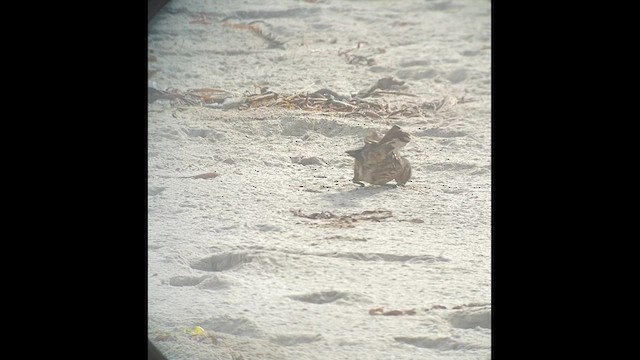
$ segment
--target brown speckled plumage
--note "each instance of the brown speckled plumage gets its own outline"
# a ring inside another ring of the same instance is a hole
[[[382,139],[378,140],[375,133],[369,134],[365,139],[365,146],[360,149],[347,151],[348,154],[355,158],[353,182],[364,186],[363,181],[375,185],[382,185],[394,179],[397,184],[403,186],[408,182],[411,176],[411,166],[409,162],[399,154],[398,150],[406,145],[410,140],[409,134],[403,131],[395,124],[385,135]]]

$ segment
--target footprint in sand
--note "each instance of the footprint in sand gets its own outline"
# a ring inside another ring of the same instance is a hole
[[[229,288],[232,284],[231,282],[225,279],[218,276],[205,275],[200,277],[186,276],[178,276],[172,277],[169,281],[169,285],[178,287],[189,286],[195,286],[202,289],[215,290]]]

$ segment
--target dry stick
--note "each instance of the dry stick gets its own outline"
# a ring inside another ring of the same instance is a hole
[[[379,118],[383,118],[377,112],[370,110],[361,110],[361,112],[360,113],[365,116],[370,117]]]
[[[228,17],[222,20],[223,26],[229,26],[238,29],[243,29],[251,31],[258,36],[263,39],[269,42],[269,48],[284,48],[284,43],[277,40],[275,38],[271,33],[266,34],[258,27],[253,25],[235,24],[230,22]],[[251,23],[258,22],[255,21]]]
[[[370,94],[370,95],[383,94],[398,95],[402,95],[414,97],[418,97],[417,95],[409,93],[393,91],[382,91],[378,90]]]
[[[343,96],[336,93],[331,90],[324,88],[322,89],[320,89],[312,93],[311,95],[319,95],[323,96],[330,95],[339,100],[350,100],[345,96]]]
[[[344,115],[347,116],[354,116],[358,115],[364,117],[382,118],[380,115],[375,112],[371,111],[353,111],[355,112],[351,112]]]
[[[313,108],[317,108],[325,105],[326,101],[328,101],[328,100],[323,98],[321,99],[315,98],[311,98],[311,103],[307,106]]]
[[[309,99],[313,101],[321,101],[323,102],[329,99],[321,95],[317,94],[310,94]]]
[[[276,93],[269,93],[267,94],[258,96],[252,99],[248,99],[251,103],[258,102],[264,100],[270,99],[278,96],[277,95]]]
[[[401,113],[408,109],[406,107],[401,109],[400,109],[393,112],[387,115],[387,119],[388,118],[399,113]]]
[[[358,107],[338,100],[333,100],[328,104],[333,104],[333,103],[345,106],[346,107],[348,107],[352,109],[356,109]]]
[[[247,94],[244,101],[239,107],[246,109],[251,107],[270,106],[280,106],[307,110],[320,111],[326,109],[343,113],[343,116],[359,116],[381,118],[386,115],[387,118],[401,113],[407,116],[418,116],[422,112],[416,107],[404,106],[400,109],[391,112],[388,106],[363,100],[358,97],[352,99],[338,94],[328,89],[324,88],[311,93],[297,94],[284,97],[279,94],[272,92],[261,94]],[[224,93],[223,89],[207,88],[189,90],[186,94],[176,91],[172,92],[166,91],[156,91],[156,97],[168,97],[180,103],[197,104],[198,102],[190,98],[196,98],[200,101],[215,97],[210,95]],[[416,95],[390,91],[386,92],[379,91],[376,93],[387,93],[395,95],[403,95],[414,96]],[[272,99],[278,100],[264,104],[260,103]],[[375,84],[372,88],[378,88]],[[188,95],[187,99],[184,95]]]
[[[359,103],[357,104],[366,104],[372,107],[376,108],[380,108],[383,107],[378,104],[374,103],[373,103],[363,100],[359,98],[358,98],[355,100]]]

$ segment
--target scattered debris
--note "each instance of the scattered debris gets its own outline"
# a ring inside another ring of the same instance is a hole
[[[407,310],[396,310],[386,311],[385,313],[384,309],[380,307],[381,308],[374,308],[369,310],[369,314],[372,315],[396,316],[405,315],[415,315],[416,313],[417,312],[413,309]]]
[[[344,57],[348,64],[363,65],[370,66],[375,64],[375,60],[371,57],[377,54],[384,53],[387,51],[381,48],[370,50],[364,51],[360,51],[363,43],[368,45],[368,43],[364,41],[358,41],[355,49],[343,50],[339,50],[337,55]],[[358,52],[358,54],[349,54],[352,52]]]
[[[148,87],[148,102],[149,104],[153,103],[158,100],[169,100],[173,102],[177,102],[183,96],[178,93],[173,93],[170,91],[165,91],[156,89],[152,87]]]
[[[407,117],[421,117],[450,110],[457,104],[474,101],[449,95],[440,100],[391,107],[388,103],[377,101],[368,101],[364,98],[377,98],[389,95],[395,95],[417,97],[417,95],[406,92],[393,90],[405,87],[404,83],[389,76],[378,80],[370,87],[350,96],[339,94],[329,89],[323,88],[310,93],[306,92],[289,95],[283,95],[270,90],[267,86],[257,86],[258,92],[247,92],[243,96],[218,88],[201,88],[182,91],[172,88],[164,90],[148,87],[148,102],[152,103],[158,100],[169,100],[173,106],[201,106],[225,110],[233,109],[244,110],[261,107],[279,107],[287,109],[296,109],[308,111],[335,112],[346,117],[382,118]],[[150,71],[149,77],[153,75]]]
[[[172,104],[179,105],[189,105],[193,106],[198,105],[213,104],[211,103],[221,104],[228,98],[232,96],[232,94],[222,89],[210,88],[189,89],[185,93],[173,88],[165,90],[160,90],[152,87],[148,87],[148,103],[152,103],[160,99],[170,100]]]
[[[217,103],[218,104],[222,103],[233,94],[222,89],[212,88],[199,88],[197,89],[191,89],[187,91],[187,94],[198,98],[205,104]]]
[[[278,40],[270,33],[265,33],[257,26],[252,24],[263,21],[254,21],[247,24],[235,23],[231,23],[230,18],[226,18],[221,21],[224,26],[235,28],[235,29],[248,30],[250,31],[262,39],[268,42],[268,48],[277,48],[284,49],[284,43]]]
[[[464,96],[460,98],[452,95],[446,95],[443,99],[429,102],[424,102],[421,106],[421,108],[430,110],[434,112],[434,113],[438,112],[442,112],[450,110],[454,105],[476,101],[473,99],[465,99]]]
[[[421,107],[413,105],[406,105],[404,106],[403,106],[399,109],[392,112],[387,115],[388,118],[391,118],[392,116],[401,115],[404,117],[408,117],[423,116],[425,113]]]

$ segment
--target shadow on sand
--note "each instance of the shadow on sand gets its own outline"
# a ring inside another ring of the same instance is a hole
[[[397,185],[393,184],[388,184],[386,185],[368,185],[364,187],[361,187],[357,185],[352,189],[344,191],[328,193],[323,194],[322,197],[336,207],[351,207],[358,206],[361,200],[383,193],[383,192],[396,190]]]

